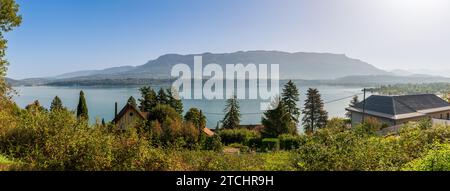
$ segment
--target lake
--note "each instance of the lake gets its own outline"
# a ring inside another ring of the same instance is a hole
[[[13,87],[18,91],[18,95],[13,98],[18,105],[23,108],[37,99],[44,107],[49,108],[51,102],[56,95],[60,97],[64,105],[70,109],[75,110],[78,103],[79,90],[83,90],[85,93],[91,122],[95,122],[96,118],[100,120],[103,118],[107,121],[113,120],[114,114],[114,104],[118,101],[119,111],[123,107],[130,96],[134,96],[136,99],[140,98],[139,87],[61,87],[39,86],[34,86],[30,87]],[[320,86],[315,86],[320,92],[325,103],[325,108],[328,112],[330,117],[345,117],[345,109],[351,100],[350,96],[361,93],[361,87],[332,86],[322,85]],[[184,110],[185,111],[192,107],[196,107],[203,110],[207,118],[207,126],[211,128],[215,128],[218,121],[224,117],[223,111],[225,106],[225,100],[183,100]],[[241,124],[259,124],[261,120],[260,100],[240,100],[241,111],[242,115]],[[299,106],[302,106],[306,96],[305,94],[308,87],[298,86],[301,94]],[[361,94],[360,100],[363,98]]]

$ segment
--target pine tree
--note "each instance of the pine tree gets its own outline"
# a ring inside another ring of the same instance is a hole
[[[264,116],[262,119],[262,123],[264,126],[262,133],[263,137],[275,138],[282,134],[297,134],[296,126],[295,122],[292,117],[288,110],[289,109],[282,99],[276,98],[271,105],[271,109],[264,112]]]
[[[241,117],[239,104],[236,96],[234,95],[233,97],[227,100],[226,107],[224,110],[225,114],[226,113],[222,122],[223,124],[223,128],[226,129],[231,129],[238,128],[240,123],[240,119]]]
[[[137,107],[137,104],[135,98],[132,96],[131,95],[127,102],[127,104],[129,104],[135,107]]]
[[[157,99],[157,95],[155,91],[150,87],[147,86],[145,87],[140,88],[141,96],[142,98],[139,99],[140,105],[139,107],[141,111],[148,112],[152,110],[158,103]]]
[[[358,102],[359,104],[358,96],[355,95],[350,102],[349,107],[354,107]],[[351,112],[347,111],[346,113],[346,117],[350,119],[351,117]]]
[[[297,124],[299,121],[300,111],[301,113],[299,106],[298,108],[297,104],[299,101],[299,92],[295,84],[290,80],[284,87],[282,94],[282,100],[286,106],[287,108],[287,110],[290,114],[293,121]]]
[[[169,103],[169,99],[166,93],[166,91],[163,91],[165,90],[161,88],[158,92],[157,99],[158,104],[163,104],[168,105]]]
[[[170,88],[166,90],[167,92],[168,101],[170,106],[176,110],[181,116],[183,112],[183,104],[178,94],[178,92],[177,90],[173,88],[171,90]]]
[[[52,102],[50,107],[50,111],[60,111],[64,109],[65,109],[60,98],[57,96],[56,95]]]
[[[104,128],[106,125],[105,119],[103,117],[101,123]]]
[[[89,120],[88,109],[86,101],[84,92],[82,91],[80,91],[79,102],[77,108],[77,116],[80,120],[81,119]]]
[[[307,93],[307,98],[305,102],[304,108],[302,112],[303,116],[303,124],[305,132],[305,133],[309,134],[320,128],[324,128],[326,126],[328,118],[328,114],[327,113],[324,109],[324,104],[322,100],[318,90],[310,88]]]

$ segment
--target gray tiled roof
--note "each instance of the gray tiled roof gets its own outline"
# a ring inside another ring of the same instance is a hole
[[[392,115],[397,115],[411,113],[416,112],[420,110],[424,110],[437,108],[446,107],[450,106],[450,104],[437,96],[433,94],[422,94],[420,95],[416,95],[394,96],[385,96],[373,95],[366,99],[366,104],[365,109],[369,111],[373,111],[387,114]],[[353,107],[363,109],[363,102],[359,102]]]

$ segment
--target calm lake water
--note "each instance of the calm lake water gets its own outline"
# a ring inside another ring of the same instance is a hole
[[[94,122],[97,117],[100,121],[103,117],[107,121],[113,120],[114,114],[114,103],[118,101],[119,111],[123,107],[130,96],[134,96],[137,100],[140,96],[139,91],[139,87],[113,87],[109,88],[105,87],[60,87],[37,86],[33,87],[15,87],[19,95],[14,97],[17,104],[22,108],[31,103],[35,100],[39,100],[42,105],[49,108],[52,100],[57,94],[60,97],[64,105],[70,109],[75,110],[78,102],[79,91],[83,90],[86,96],[89,112],[92,122]],[[325,108],[328,112],[330,117],[345,117],[345,107],[347,107],[351,99],[351,97],[337,101],[333,101],[360,93],[361,93],[361,87],[331,86],[315,86],[320,92],[325,103]],[[196,107],[202,109],[206,116],[208,121],[207,126],[211,128],[215,128],[218,121],[223,118],[223,111],[225,104],[225,100],[183,100],[184,108],[185,111],[192,107]],[[242,117],[241,124],[259,124],[261,120],[260,100],[240,100]],[[308,87],[298,86],[301,94],[299,106],[302,106],[306,97],[305,94]],[[360,95],[360,100],[363,98]],[[331,101],[335,102],[327,103]]]

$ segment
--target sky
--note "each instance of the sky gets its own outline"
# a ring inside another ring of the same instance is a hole
[[[445,0],[278,0],[111,0],[17,0],[23,19],[22,25],[6,35],[8,42],[7,58],[10,62],[8,77],[17,79],[54,76],[68,72],[128,65],[141,65],[166,53],[193,54],[208,52],[223,53],[245,50],[277,50],[291,52],[324,52],[342,54],[365,61],[381,69],[390,70],[396,69],[450,71],[450,1]]]

